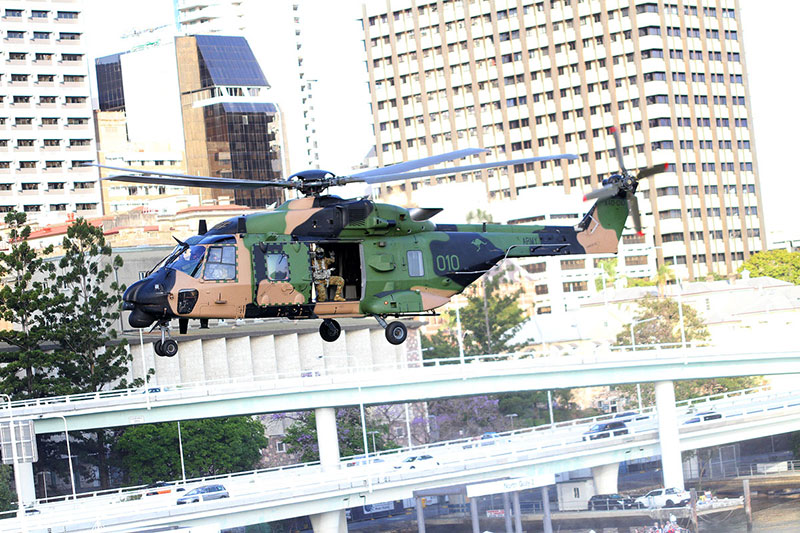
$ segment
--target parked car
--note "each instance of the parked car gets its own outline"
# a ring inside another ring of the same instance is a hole
[[[176,500],[178,505],[220,499],[229,497],[229,493],[223,485],[215,484],[198,487],[188,492]]]
[[[638,506],[632,497],[616,494],[600,494],[591,497],[588,502],[588,510],[595,510],[629,509]]]
[[[594,424],[589,430],[583,434],[583,439],[584,441],[610,437],[613,436],[627,435],[629,433],[625,422],[619,421],[613,421]]]
[[[425,469],[440,465],[439,463],[432,455],[426,454],[421,455],[415,455],[406,457],[399,465],[395,465],[394,468],[402,470]]]
[[[722,414],[714,411],[706,411],[695,414],[683,422],[684,425],[691,424],[708,421],[721,419],[723,416]]]
[[[646,494],[635,499],[635,502],[642,504],[643,507],[651,508],[672,507],[684,505],[690,500],[690,493],[685,490],[677,488],[663,488],[651,491]]]

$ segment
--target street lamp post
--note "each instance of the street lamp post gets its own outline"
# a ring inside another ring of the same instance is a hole
[[[634,333],[634,327],[635,325],[655,320],[658,318],[652,317],[650,318],[638,321],[635,320],[631,322],[630,326],[631,340],[631,348],[634,353],[636,351],[636,347]],[[640,383],[637,383],[637,392],[638,405],[640,412],[642,408],[641,389]]]
[[[377,450],[375,436],[376,434],[381,433],[378,431],[369,431],[368,434],[372,436],[373,452],[373,453],[377,453]]]
[[[63,415],[54,415],[57,417],[61,418],[64,424],[65,439],[66,443],[68,463],[69,467],[71,484],[73,499],[74,500],[76,499],[76,495],[75,480],[72,462],[72,457],[70,445],[66,417]]]
[[[514,418],[518,416],[516,413],[511,413],[504,416],[510,418],[511,424],[511,429],[513,432],[514,428]]]
[[[178,436],[179,442],[179,448],[181,463],[182,479],[185,484],[186,478],[185,473],[185,469],[184,456],[182,442],[182,437],[180,421],[177,421]]]

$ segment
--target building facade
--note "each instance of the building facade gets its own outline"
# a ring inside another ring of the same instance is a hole
[[[1,12],[0,68],[0,213],[14,210],[27,212],[29,222],[36,224],[56,223],[78,216],[96,216],[102,214],[97,168],[83,166],[96,160],[96,150],[84,36],[82,2],[70,0],[55,2],[28,2],[20,0],[10,0],[3,3]]]
[[[100,112],[97,119],[105,126],[101,133],[101,158],[109,165],[198,175],[267,181],[283,178],[281,123],[278,109],[263,93],[269,85],[245,38],[216,35],[199,35],[179,37],[96,60]],[[231,203],[261,209],[283,199],[281,191],[268,188],[253,191],[167,188],[114,183],[109,186],[109,197],[117,204],[152,203],[151,193],[183,197],[192,206],[191,196],[199,197],[199,203]],[[114,123],[124,109],[125,131]],[[129,145],[118,142],[123,133],[128,136]],[[152,79],[152,83],[142,84],[141,79]]]
[[[280,107],[285,123],[286,148],[285,161],[290,173],[309,168],[319,168],[319,153],[314,104],[314,84],[316,80],[308,76],[304,56],[304,43],[303,4],[296,0],[275,0],[268,2],[242,2],[238,0],[217,0],[213,1],[177,0],[177,22],[180,32],[187,34],[211,34],[240,35],[246,37],[261,65],[271,81],[270,93]]]
[[[536,0],[480,2],[476,0],[429,1],[395,0],[365,5],[362,15],[372,97],[372,110],[378,160],[383,165],[466,147],[486,147],[492,160],[575,152],[578,160],[519,165],[503,169],[428,179],[428,183],[479,181],[484,184],[485,200],[514,199],[526,188],[549,186],[586,192],[619,169],[610,127],[619,127],[625,166],[631,170],[666,163],[668,171],[640,184],[640,202],[645,230],[651,237],[659,265],[674,265],[679,277],[692,279],[733,272],[753,253],[766,247],[738,6],[735,0],[693,1],[677,3],[630,0]],[[412,204],[420,182],[383,185],[380,195]]]

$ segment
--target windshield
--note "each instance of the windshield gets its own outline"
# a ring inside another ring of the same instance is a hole
[[[589,431],[600,431],[606,428],[604,424],[596,424],[591,427]]]
[[[199,274],[200,268],[205,252],[205,247],[197,245],[193,245],[188,247],[177,247],[166,264],[167,268],[177,270],[194,277]],[[174,253],[182,250],[182,253]]]

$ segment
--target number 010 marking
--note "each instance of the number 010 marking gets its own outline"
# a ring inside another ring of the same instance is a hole
[[[460,263],[458,255],[436,255],[436,266],[439,271],[443,271],[454,272],[460,270]]]

